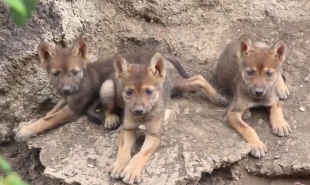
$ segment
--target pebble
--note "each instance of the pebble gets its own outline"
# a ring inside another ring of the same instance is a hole
[[[200,107],[199,109],[198,107],[196,110],[195,108],[195,113],[200,113],[201,111]]]
[[[258,122],[259,125],[263,124],[263,119],[259,119]]]
[[[301,106],[299,109],[302,113],[303,112],[305,111],[305,108]]]
[[[92,164],[88,164],[86,165],[90,168],[94,168],[94,165]]]
[[[219,163],[220,162],[220,158],[216,155],[211,154],[211,157],[214,162],[218,162]]]
[[[189,114],[190,113],[190,109],[189,108],[185,108],[183,114]]]
[[[309,82],[310,81],[309,76],[307,76],[304,81]]]
[[[279,156],[275,156],[274,159],[279,159],[281,157]]]
[[[288,149],[285,149],[285,151],[288,151]]]

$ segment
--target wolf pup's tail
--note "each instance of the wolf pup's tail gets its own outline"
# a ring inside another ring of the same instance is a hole
[[[176,69],[180,75],[184,78],[190,78],[190,77],[183,67],[182,66],[177,58],[172,54],[168,52],[162,52],[164,58],[171,62],[172,64]]]
[[[176,69],[181,76],[186,79],[190,78],[190,74],[189,76],[188,74],[182,66],[177,58],[172,54],[168,52],[164,52],[162,53],[164,57],[164,58],[171,62],[172,64]],[[191,93],[195,93],[195,90],[191,91],[189,92]]]

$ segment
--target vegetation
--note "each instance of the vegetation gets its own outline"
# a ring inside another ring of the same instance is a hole
[[[13,22],[20,26],[23,26],[32,15],[36,7],[37,1],[38,0],[2,0],[3,2],[9,6],[12,19]]]
[[[29,185],[25,182],[24,182],[16,172],[13,172],[11,165],[0,155],[0,167],[2,170],[6,175],[5,177],[0,177],[0,185]]]

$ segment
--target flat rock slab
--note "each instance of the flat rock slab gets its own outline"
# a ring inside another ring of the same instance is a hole
[[[264,116],[258,114],[253,117],[254,123],[258,123],[257,119],[258,120],[264,120],[262,125],[257,124],[253,125],[261,139],[266,145],[268,150],[268,154],[265,158],[257,160],[250,159],[247,161],[245,166],[248,172],[261,175],[268,176],[298,175],[306,176],[310,174],[310,136],[309,134],[310,126],[307,120],[310,120],[310,116],[303,112],[294,111],[292,112],[288,112],[288,108],[293,106],[289,103],[292,101],[288,101],[287,104],[284,104],[285,117],[287,117],[287,121],[291,124],[293,132],[287,137],[283,138],[275,136],[271,133],[267,119],[264,119]]]
[[[143,184],[147,185],[152,184],[169,185],[184,182],[184,180],[197,181],[201,178],[202,172],[211,173],[214,169],[231,164],[246,156],[250,149],[246,143],[228,126],[215,120],[221,120],[225,109],[210,105],[206,100],[190,100],[181,98],[172,100],[166,112],[167,118],[163,126],[163,130],[162,139],[160,147],[147,164],[143,172]],[[83,185],[97,185],[122,184],[122,181],[116,181],[111,179],[107,172],[109,165],[114,161],[116,157],[119,129],[112,131],[105,130],[102,126],[98,126],[88,122],[86,118],[82,118],[76,122],[68,124],[29,141],[28,144],[31,147],[41,148],[40,158],[42,163],[46,168],[44,174],[54,178],[64,179],[68,183],[72,183],[77,182]],[[141,146],[142,140],[138,141],[134,152]],[[198,104],[198,102],[207,102]]]

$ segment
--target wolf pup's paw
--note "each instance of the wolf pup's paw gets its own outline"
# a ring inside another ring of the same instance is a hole
[[[262,143],[259,139],[258,141],[249,143],[251,149],[250,153],[253,157],[257,158],[261,158],[265,156],[267,152],[267,149],[263,142]]]
[[[281,137],[288,136],[291,131],[291,128],[289,124],[284,120],[280,121],[272,126],[272,130],[273,134],[274,134]]]
[[[111,114],[105,118],[105,122],[104,127],[108,129],[113,129],[119,126],[120,124],[120,119],[118,115],[114,114]]]
[[[213,103],[219,106],[226,107],[228,103],[227,104],[227,99],[222,96],[223,95],[217,94],[216,97],[212,98],[211,101]]]
[[[290,94],[290,92],[286,84],[282,83],[284,84],[281,84],[277,85],[276,92],[277,90],[277,94],[280,100],[284,100],[288,98]]]
[[[30,139],[33,137],[37,135],[35,131],[29,126],[27,126],[23,127],[20,131],[18,131],[14,139],[19,142],[31,140]]]
[[[141,183],[142,181],[141,172],[142,168],[139,164],[138,156],[134,156],[127,166],[123,171],[121,174],[121,178],[123,178],[123,182],[126,184],[131,184],[129,185]]]
[[[108,172],[110,173],[111,177],[115,179],[119,179],[121,178],[121,174],[124,169],[128,163],[130,159],[131,158],[124,160],[120,161],[116,160],[109,168]]]

